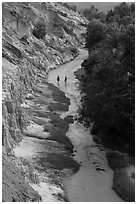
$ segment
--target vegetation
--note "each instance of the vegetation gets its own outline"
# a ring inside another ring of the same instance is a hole
[[[104,21],[105,14],[102,13],[104,12],[99,12],[97,8],[95,8],[92,4],[91,7],[88,9],[83,9],[83,11],[81,11],[84,17],[85,17],[90,21],[93,19],[101,19],[99,20]]]
[[[77,10],[77,6],[76,5],[72,5],[71,3],[71,5],[67,3],[61,3],[62,5],[66,7],[70,10],[73,10],[75,13]]]
[[[86,42],[86,46],[89,50],[95,46],[97,42],[98,44],[105,36],[105,29],[103,23],[99,22],[101,21],[96,20],[92,20],[88,25],[87,29]]]
[[[36,38],[41,39],[43,39],[45,37],[46,33],[46,25],[43,23],[37,23],[35,26],[34,31],[33,29],[33,34]]]
[[[106,18],[107,22],[116,22],[120,24],[127,25],[131,23],[131,22],[135,20],[135,5],[133,2],[131,5],[127,5],[124,1],[124,3],[121,3],[120,6],[117,6],[113,9],[115,10],[111,10],[107,13]]]
[[[96,133],[99,133],[101,140],[106,144],[118,148],[122,148],[127,151],[134,153],[135,148],[134,144],[135,140],[134,128],[135,126],[134,122],[135,118],[134,112],[135,108],[135,37],[135,30],[134,19],[135,13],[134,4],[121,3],[120,5],[116,7],[113,11],[109,11],[106,16],[106,21],[104,24],[98,20],[92,20],[87,27],[86,46],[89,51],[89,58],[82,63],[85,73],[81,81],[82,87],[82,94],[80,114],[80,120],[89,126],[93,122],[96,129]]]

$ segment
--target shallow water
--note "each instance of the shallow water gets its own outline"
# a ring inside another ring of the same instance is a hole
[[[75,122],[75,123],[70,125],[69,131],[67,132],[67,136],[71,139],[76,151],[74,158],[77,162],[81,164],[79,171],[68,180],[66,181],[65,186],[66,194],[70,202],[124,202],[115,192],[112,188],[113,178],[113,172],[108,165],[104,150],[103,152],[100,148],[94,143],[92,139],[92,135],[90,134],[89,130],[85,129],[81,124]],[[69,107],[69,111],[62,114],[61,116],[62,118],[70,114],[76,117],[78,107],[80,100],[80,95],[78,89],[78,80],[75,78],[74,71],[78,70],[82,61],[87,58],[88,54],[86,50],[82,49],[78,57],[73,61],[61,66],[57,69],[50,72],[49,74],[48,81],[59,87],[63,91],[65,92],[66,96],[70,98],[71,103]],[[60,76],[60,80],[59,85],[56,80],[57,76]],[[65,76],[69,77],[68,78],[67,83],[64,82]],[[97,171],[96,168],[102,169],[101,171]]]

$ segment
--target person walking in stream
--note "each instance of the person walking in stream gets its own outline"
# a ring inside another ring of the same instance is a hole
[[[64,82],[65,80],[65,86],[68,78],[65,76]]]
[[[57,81],[59,86],[60,77],[58,76],[57,76]]]

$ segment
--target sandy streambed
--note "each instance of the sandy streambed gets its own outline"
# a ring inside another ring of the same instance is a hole
[[[80,100],[80,94],[78,90],[78,82],[73,73],[78,70],[82,61],[87,57],[87,51],[83,49],[77,58],[71,62],[61,66],[57,69],[50,71],[48,79],[48,84],[44,82],[42,84],[38,84],[32,100],[26,100],[24,107],[27,109],[30,123],[24,132],[24,136],[22,141],[14,150],[17,157],[28,161],[23,163],[27,164],[30,163],[27,167],[27,178],[30,185],[40,194],[42,201],[49,202],[67,201],[74,202],[123,202],[123,201],[112,188],[113,186],[113,179],[114,171],[109,167],[105,149],[94,142],[89,130],[75,120],[70,120],[73,115],[73,119],[77,118],[77,113]],[[28,167],[29,169],[34,169],[34,173],[30,172],[28,176]],[[56,83],[57,76],[60,76],[60,82]],[[66,83],[64,81],[66,75],[68,79]],[[67,115],[69,118],[65,119]]]
[[[16,163],[20,170],[24,176],[24,178],[29,184],[35,190],[40,194],[42,202],[60,202],[65,201],[64,188],[63,182],[65,178],[71,175],[78,170],[79,166],[71,157],[73,146],[70,140],[66,136],[69,126],[67,122],[60,118],[60,114],[57,113],[58,109],[64,110],[68,110],[69,103],[69,99],[66,98],[64,93],[57,88],[53,85],[44,82],[42,85],[42,83],[37,85],[37,88],[31,97],[29,96],[32,99],[28,99],[28,96],[23,106],[28,114],[28,120],[29,122],[26,130],[23,131],[23,136],[22,140],[19,144],[15,146],[14,151],[16,157],[17,162]],[[60,102],[63,100],[63,103]]]
[[[78,124],[73,124],[75,125],[71,125],[68,135],[72,140],[73,143],[76,150],[75,158],[80,164],[81,162],[81,167],[79,171],[71,178],[66,183],[66,191],[67,195],[70,200],[70,201],[81,202],[122,202],[122,199],[118,196],[117,195],[112,188],[113,182],[113,172],[108,165],[105,153],[102,149],[98,148],[94,142],[92,140],[89,131],[85,131],[82,126]]]
[[[66,180],[65,185],[66,194],[69,201],[74,202],[121,202],[123,201],[115,192],[112,188],[113,180],[113,172],[108,165],[105,152],[100,148],[99,148],[97,144],[93,142],[92,137],[89,132],[80,124],[76,122],[70,125],[69,132],[68,130],[67,135],[71,140],[74,146],[74,150],[75,154],[74,157],[81,166],[78,172],[69,179]],[[66,95],[70,100],[71,104],[70,104],[68,112],[62,114],[62,117],[67,116],[65,115],[70,114],[76,117],[77,113],[77,109],[79,104],[80,96],[77,87],[77,81],[74,75],[75,71],[80,68],[81,62],[87,57],[87,53],[85,50],[81,50],[79,56],[75,60],[60,67],[59,69],[51,71],[48,78],[49,82],[54,84],[59,87],[63,91],[64,91]],[[57,76],[60,76],[60,81],[58,85],[56,81]],[[64,81],[65,75],[69,79],[65,85]]]

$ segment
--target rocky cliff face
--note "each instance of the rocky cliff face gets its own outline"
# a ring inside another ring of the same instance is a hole
[[[2,30],[2,87],[3,94],[2,95],[2,112],[3,116],[2,133],[3,157],[3,201],[39,201],[40,199],[39,195],[24,181],[23,172],[22,174],[18,171],[21,161],[17,161],[14,155],[13,147],[22,139],[23,131],[29,123],[28,116],[24,108],[26,106],[25,101],[36,89],[38,83],[46,80],[49,70],[53,69],[62,64],[73,59],[78,53],[77,47],[84,44],[83,34],[85,31],[86,20],[82,18],[79,14],[71,10],[70,10],[61,3],[47,3],[11,2],[4,2],[2,6],[2,21],[3,25]],[[14,188],[14,192],[10,190]],[[25,192],[21,189],[26,189]],[[8,182],[8,188],[6,187]]]

